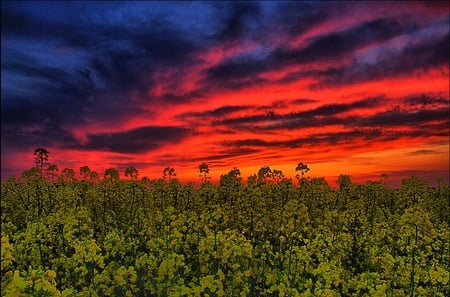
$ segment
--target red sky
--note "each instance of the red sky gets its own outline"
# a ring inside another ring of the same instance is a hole
[[[46,147],[50,152],[50,161],[62,169],[68,166],[78,172],[80,166],[87,165],[101,174],[106,168],[115,167],[122,175],[126,167],[135,166],[142,177],[159,178],[166,166],[174,167],[181,181],[199,181],[198,164],[207,162],[214,182],[234,167],[240,168],[244,180],[263,166],[279,169],[288,177],[294,177],[298,162],[309,164],[311,177],[325,177],[333,183],[339,174],[349,174],[354,181],[377,180],[382,173],[388,173],[396,186],[402,178],[413,175],[433,181],[439,177],[449,180],[449,11],[447,2],[320,2],[202,2],[80,3],[52,3],[23,2],[2,4],[2,180],[32,167],[35,147]]]

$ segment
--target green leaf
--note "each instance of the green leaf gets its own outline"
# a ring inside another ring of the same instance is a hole
[[[19,272],[17,269],[14,273],[13,279],[12,282],[13,286],[14,286],[22,290],[23,290],[27,287],[27,283],[21,276],[20,278]]]

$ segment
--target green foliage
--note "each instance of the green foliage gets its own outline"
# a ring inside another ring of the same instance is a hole
[[[182,186],[176,179],[138,180],[136,171],[131,166],[127,172],[130,180],[120,180],[115,168],[105,172],[105,179],[92,178],[92,173],[86,166],[79,169],[84,179],[64,178],[55,183],[40,178],[37,170],[20,184],[15,178],[2,182],[1,296],[449,296],[449,256],[450,252],[449,203],[449,186],[442,182],[436,187],[429,187],[427,182],[416,178],[405,179],[398,190],[388,187],[387,176],[380,181],[358,185],[352,184],[348,176],[340,176],[337,190],[332,189],[323,178],[302,179],[300,187],[294,186],[291,181],[284,178],[282,172],[265,167],[246,185],[242,184],[239,169],[235,168],[221,177],[219,186],[204,181],[198,189],[191,183]],[[175,176],[167,166],[166,177]],[[201,172],[205,178],[206,167]]]

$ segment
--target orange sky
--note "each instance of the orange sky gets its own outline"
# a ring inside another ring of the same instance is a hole
[[[68,9],[60,4],[24,3],[1,4],[6,21],[2,25],[2,180],[32,167],[34,148],[45,147],[51,152],[49,162],[76,170],[85,165],[102,174],[106,168],[115,167],[123,174],[126,167],[135,166],[142,177],[159,178],[166,166],[174,167],[181,181],[199,181],[198,165],[204,161],[209,165],[213,183],[234,167],[240,168],[244,180],[263,166],[279,169],[289,178],[294,178],[298,162],[309,164],[311,177],[326,177],[332,184],[341,173],[348,174],[357,182],[379,179],[381,173],[389,173],[394,186],[403,178],[414,175],[434,181],[439,176],[449,181],[449,67],[448,47],[449,21],[448,4],[423,2],[407,3],[396,2],[326,3],[266,2],[226,3],[104,3],[100,13],[93,3],[72,4]]]

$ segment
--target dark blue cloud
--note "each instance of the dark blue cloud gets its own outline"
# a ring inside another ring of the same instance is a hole
[[[157,149],[164,145],[177,143],[189,136],[191,132],[187,129],[178,127],[162,126],[147,126],[126,131],[111,133],[98,133],[88,134],[87,138],[87,143],[73,145],[68,147],[86,150],[105,151],[128,154],[142,153]]]
[[[222,23],[222,27],[219,32],[216,33],[215,38],[221,41],[234,41],[238,39],[244,38],[248,38],[248,35],[254,33],[248,30],[251,26],[250,23],[260,22],[261,9],[258,2],[231,2],[225,4],[221,2],[218,6],[219,10],[225,15],[224,20]]]
[[[376,63],[362,63],[356,62],[351,64],[320,71],[315,73],[318,81],[310,86],[314,89],[325,87],[348,85],[364,82],[409,75],[415,72],[418,74],[425,73],[430,70],[437,67],[447,67],[449,63],[449,34],[423,44],[412,45],[400,51],[382,55]],[[298,77],[305,74],[298,74]]]
[[[222,2],[101,2],[3,1],[1,5],[2,45],[2,68],[1,101],[2,146],[11,151],[20,146],[54,146],[128,153],[145,152],[188,137],[191,132],[187,128],[150,126],[107,134],[88,131],[86,143],[81,143],[71,134],[72,128],[92,124],[116,127],[133,117],[149,120],[159,117],[152,106],[167,108],[192,102],[206,104],[210,95],[260,86],[289,84],[304,79],[313,81],[311,88],[345,87],[357,83],[427,72],[436,67],[449,67],[448,15],[431,21],[419,14],[395,13],[384,16],[355,18],[355,8],[370,14],[370,5],[353,3],[276,1]],[[260,139],[235,144],[259,146],[276,145],[291,147],[319,139],[324,143],[338,142],[346,137],[379,137],[378,130],[366,130],[371,127],[418,125],[429,135],[434,135],[430,125],[444,125],[448,96],[432,97],[426,94],[402,99],[409,109],[388,109],[364,118],[342,115],[357,109],[379,108],[387,100],[382,96],[325,105],[314,99],[285,100],[254,106],[243,98],[241,104],[227,103],[223,106],[205,107],[203,111],[194,110],[173,116],[180,125],[217,125],[227,133],[246,131],[268,133],[272,130],[283,129],[291,131],[303,127],[320,127],[324,125],[339,125],[356,130],[336,135],[319,135],[314,139],[300,138],[289,143],[269,143]],[[318,27],[351,16],[351,23],[310,35],[297,45],[290,42]],[[224,56],[214,65],[203,55],[212,49]],[[234,146],[232,151],[223,151],[205,158],[211,160],[233,156],[238,150]],[[448,6],[419,4],[425,11],[439,11]],[[287,71],[277,79],[268,79],[268,73]],[[183,84],[188,77],[196,79],[190,89]],[[398,46],[388,46],[397,39],[406,41]],[[283,114],[280,109],[299,105]],[[371,47],[376,48],[373,53],[363,53]],[[316,68],[308,66],[316,63],[325,65]],[[310,103],[315,105],[304,110],[303,105]]]
[[[284,113],[267,112],[263,114],[259,114],[239,117],[231,117],[223,119],[217,121],[217,124],[231,125],[237,127],[245,127],[256,130],[265,129],[297,129],[303,127],[323,126],[326,124],[340,124],[344,123],[343,119],[337,116],[342,113],[352,111],[355,109],[365,109],[379,106],[386,99],[382,97],[371,97],[350,103],[339,103],[322,105],[313,109]],[[271,125],[262,125],[266,122],[271,122]]]
[[[339,60],[344,57],[353,54],[359,48],[385,41],[395,36],[411,32],[415,27],[413,23],[406,22],[402,23],[394,19],[386,18],[384,19],[378,19],[369,21],[350,28],[341,32],[335,32],[312,38],[310,43],[306,48],[289,50],[281,50],[276,53],[276,60],[285,63],[306,63],[315,62],[321,60]]]
[[[394,108],[394,109],[378,113],[366,118],[360,118],[354,121],[353,125],[371,127],[418,127],[418,126],[434,122],[440,122],[449,125],[449,111],[448,107],[441,107],[443,108],[409,111],[403,110],[399,108]]]
[[[350,58],[354,56],[356,50],[386,41],[396,36],[407,34],[417,29],[417,26],[412,21],[406,20],[400,21],[393,18],[380,18],[359,24],[339,32],[333,32],[323,35],[310,38],[306,47],[296,48],[290,48],[287,44],[274,49],[265,56],[264,59],[259,59],[249,56],[233,57],[219,65],[215,65],[205,71],[205,84],[214,84],[215,88],[239,89],[244,86],[258,84],[271,83],[257,76],[269,71],[277,70],[294,65],[302,65],[317,62],[331,61],[337,62],[345,58]],[[312,77],[321,73],[307,71],[301,71],[288,74],[278,81],[282,83],[289,83],[305,77]]]
[[[379,129],[355,129],[350,131],[337,132],[321,133],[314,134],[289,140],[269,141],[261,139],[250,139],[231,141],[225,142],[225,145],[232,147],[259,148],[263,147],[268,148],[297,148],[309,145],[319,146],[320,145],[354,145],[355,147],[361,145],[361,142],[372,141],[383,141],[383,132]]]

